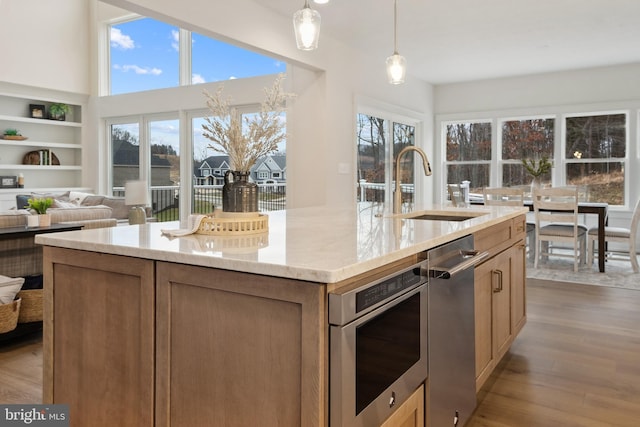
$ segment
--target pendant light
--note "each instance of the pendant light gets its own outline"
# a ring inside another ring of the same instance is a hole
[[[394,53],[386,59],[387,76],[390,84],[395,84],[395,85],[404,83],[406,72],[406,59],[398,53],[397,44],[397,0],[394,0]]]
[[[318,12],[310,8],[308,0],[306,0],[303,8],[294,13],[293,18],[294,29],[296,40],[297,48],[301,50],[313,50],[317,48],[318,44],[320,29],[321,18]]]

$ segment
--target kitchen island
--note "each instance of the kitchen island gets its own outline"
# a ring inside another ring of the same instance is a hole
[[[424,251],[470,234],[480,236],[490,250],[502,251],[522,241],[525,208],[489,207],[466,209],[430,207],[424,211],[477,216],[463,221],[431,221],[391,215],[380,205],[361,205],[344,209],[308,208],[269,213],[269,232],[262,235],[230,236],[193,235],[171,239],[162,235],[161,229],[181,227],[177,222],[58,233],[38,237],[36,242],[44,245],[45,312],[44,331],[44,402],[70,404],[71,425],[191,426],[202,425],[231,426],[328,426],[328,345],[327,296],[330,292],[380,278],[413,264]]]

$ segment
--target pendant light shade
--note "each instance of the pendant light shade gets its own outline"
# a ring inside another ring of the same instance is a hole
[[[308,0],[305,0],[305,4],[303,8],[294,13],[293,18],[294,29],[297,47],[299,50],[313,50],[317,48],[319,39],[321,18],[319,13],[309,7]]]
[[[406,71],[406,61],[404,57],[396,52],[391,56],[386,59],[386,63],[387,73],[389,83],[394,84],[400,84],[404,83],[405,79]]]
[[[406,68],[406,59],[398,53],[397,44],[397,0],[394,0],[394,53],[386,59],[386,64],[388,80],[390,84],[401,84],[405,82]]]

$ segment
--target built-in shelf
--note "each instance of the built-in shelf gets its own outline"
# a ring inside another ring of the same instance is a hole
[[[33,192],[40,192],[42,188],[49,192],[63,192],[73,188],[80,188],[82,183],[83,135],[82,113],[86,100],[76,95],[0,82],[0,138],[6,129],[15,129],[27,139],[23,140],[0,139],[0,176],[15,176],[24,181],[25,188],[0,188],[0,209],[15,207],[15,195]],[[50,151],[59,161],[60,165],[44,165],[24,164],[33,162],[24,158],[29,152]],[[47,113],[52,103],[66,103],[70,108],[64,121],[49,119]],[[33,106],[40,106],[45,118],[33,117]]]
[[[83,149],[80,144],[72,143],[65,143],[47,142],[27,140],[20,141],[4,140],[0,140],[0,146],[18,146],[29,147],[52,148],[79,149]]]
[[[0,164],[0,170],[5,169],[12,169],[29,170],[31,171],[36,170],[41,171],[50,170],[48,171],[54,170],[58,171],[63,170],[82,170],[82,167],[78,165],[34,165],[12,164]]]
[[[80,127],[82,126],[82,123],[70,121],[66,121],[45,119],[40,119],[25,117],[5,115],[0,114],[0,121],[9,121],[19,123],[26,123],[39,125],[50,126]]]

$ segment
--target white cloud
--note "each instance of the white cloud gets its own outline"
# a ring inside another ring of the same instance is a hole
[[[131,37],[122,33],[120,29],[112,27],[110,35],[111,39],[111,46],[120,48],[126,50],[135,48],[135,43]]]
[[[238,78],[235,76],[231,76],[230,75],[229,80],[233,80]]]
[[[142,67],[135,65],[119,65],[115,64],[113,68],[117,70],[125,72],[132,71],[136,74],[143,75],[158,75],[162,74],[162,70],[158,68]]]
[[[204,83],[206,82],[205,78],[200,75],[201,74],[194,73],[192,76],[192,84],[197,84]]]
[[[171,31],[172,35],[172,40],[173,40],[171,44],[172,48],[176,51],[179,51],[179,31],[177,30],[173,30]]]

